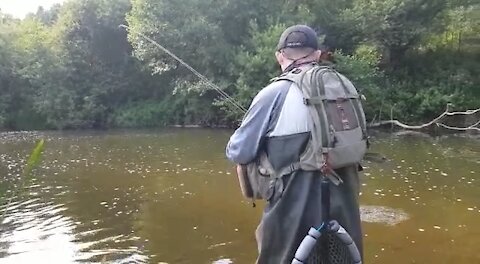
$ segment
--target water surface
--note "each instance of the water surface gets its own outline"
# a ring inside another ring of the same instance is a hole
[[[0,225],[0,263],[158,263],[253,263],[256,256],[255,229],[261,214],[261,206],[254,208],[241,195],[237,185],[232,164],[224,158],[224,148],[231,130],[174,129],[155,131],[60,132],[38,133],[0,133],[0,195],[4,211],[6,202],[18,185],[22,166],[36,139],[46,138],[46,148],[41,165],[26,183],[23,191],[15,195],[3,221]],[[385,155],[391,160],[381,164],[365,162],[365,172],[362,178],[361,200],[363,207],[365,242],[365,263],[480,263],[480,178],[480,140],[461,136],[429,137],[384,135],[374,137],[374,150]]]

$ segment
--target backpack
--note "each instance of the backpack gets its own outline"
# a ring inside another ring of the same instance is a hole
[[[292,164],[304,170],[316,170],[324,168],[335,169],[359,164],[363,158],[369,145],[365,116],[361,102],[361,97],[354,85],[344,76],[329,66],[321,66],[315,64],[312,68],[306,69],[297,68],[277,78],[276,81],[287,80],[295,83],[302,92],[304,102],[308,107],[313,123],[311,130],[311,139],[300,159],[299,164]]]
[[[299,161],[277,171],[273,170],[264,152],[260,151],[257,158],[251,163],[246,165],[245,174],[242,179],[252,188],[248,191],[241,190],[245,197],[256,199],[268,199],[268,189],[272,182],[299,169],[310,171],[320,171],[337,185],[341,180],[333,170],[349,166],[358,166],[365,154],[369,144],[368,139],[365,116],[361,102],[361,97],[352,83],[344,76],[333,69],[333,67],[314,64],[312,68],[296,68],[274,79],[273,81],[287,80],[296,84],[296,88],[301,90],[304,98],[304,104],[308,106],[309,112],[312,119],[311,137]]]

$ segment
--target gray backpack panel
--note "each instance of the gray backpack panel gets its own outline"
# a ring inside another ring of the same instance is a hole
[[[304,103],[309,106],[313,125],[311,129],[311,141],[300,161],[300,168],[306,170],[317,170],[322,168],[328,162],[330,168],[334,169],[357,164],[362,160],[367,148],[367,139],[365,115],[360,101],[360,97],[356,89],[348,79],[330,67],[316,65],[309,69],[304,70],[300,69],[296,69],[281,77],[277,80],[289,80],[295,83],[297,87],[301,90],[304,97]]]

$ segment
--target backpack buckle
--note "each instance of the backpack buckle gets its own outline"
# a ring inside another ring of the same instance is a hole
[[[306,105],[310,105],[310,99],[308,98],[303,98],[303,103]]]
[[[343,183],[343,181],[339,175],[334,171],[332,169],[331,173],[326,175],[326,176],[333,184],[337,186]]]
[[[291,73],[294,74],[298,74],[302,72],[303,71],[299,68],[296,68],[292,70]]]

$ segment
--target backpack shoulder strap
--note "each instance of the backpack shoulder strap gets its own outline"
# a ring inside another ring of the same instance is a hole
[[[323,79],[323,75],[331,70],[331,67],[323,65],[315,65],[314,67],[298,72],[293,71],[282,78],[292,81],[297,84],[298,89],[302,92],[304,103],[308,108],[313,123],[311,129],[312,134],[311,141],[313,150],[312,154],[316,164],[319,166],[325,161],[323,155],[329,151],[327,147],[331,144],[330,132],[330,128],[324,104],[326,100],[325,93],[325,89]]]
[[[295,68],[288,72],[286,72],[275,78],[271,79],[272,82],[283,80],[285,80],[290,81],[296,83],[300,88],[301,82],[306,73],[310,71],[315,69],[319,70],[328,69],[333,69],[329,66],[321,65],[314,65],[314,67],[306,69],[299,68]]]
[[[353,107],[354,111],[355,114],[361,128],[364,136],[367,141],[367,146],[369,145],[368,138],[367,126],[364,112],[361,103],[361,97],[357,89],[350,83],[353,87],[357,94],[353,95],[347,87],[347,85],[343,79],[344,77],[342,75],[335,71],[334,73],[335,73],[349,99],[355,99],[350,101]]]

